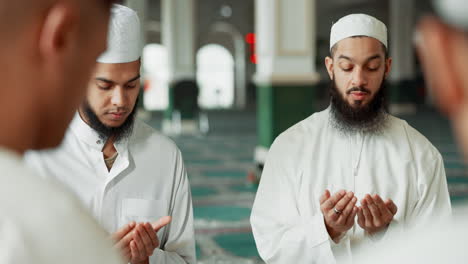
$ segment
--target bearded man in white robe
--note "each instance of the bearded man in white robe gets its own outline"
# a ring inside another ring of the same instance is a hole
[[[342,18],[332,26],[330,41],[330,56],[324,60],[331,82],[330,88],[331,104],[326,110],[314,114],[293,126],[276,138],[270,149],[252,211],[251,222],[256,244],[261,257],[268,263],[350,263],[357,247],[371,247],[422,221],[429,221],[450,215],[451,207],[442,157],[435,147],[422,135],[404,121],[389,114],[386,109],[386,97],[385,80],[391,70],[392,60],[388,55],[387,30],[385,24],[373,17],[362,14],[352,14]]]

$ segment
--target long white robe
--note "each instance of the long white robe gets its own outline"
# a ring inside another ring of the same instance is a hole
[[[106,167],[102,151],[105,142],[99,139],[98,134],[90,127],[76,114],[66,134],[64,141],[60,147],[54,150],[27,153],[25,157],[28,164],[43,176],[53,177],[64,185],[79,198],[110,234],[131,221],[142,222],[153,222],[162,217],[168,215],[172,216],[172,222],[157,233],[161,245],[150,258],[150,263],[195,263],[195,249],[191,193],[181,153],[173,142],[139,120],[135,120],[134,129],[130,138],[114,145],[119,153],[110,171]]]
[[[428,140],[405,122],[390,115],[388,126],[382,134],[356,134],[347,136],[335,129],[330,123],[330,111],[328,109],[311,116],[295,125],[280,135],[271,146],[263,172],[251,215],[251,222],[257,247],[262,258],[268,263],[337,263],[352,262],[352,253],[355,247],[373,245],[419,221],[424,221],[450,214],[451,208],[443,162],[440,154]],[[336,245],[330,238],[325,227],[323,216],[320,210],[319,199],[327,188],[333,193],[342,189],[353,191],[359,200],[367,194],[378,194],[384,199],[391,198],[399,208],[393,221],[383,235],[370,237],[356,223]]]
[[[122,263],[118,253],[112,248],[112,244],[108,235],[74,197],[54,183],[41,178],[28,169],[19,155],[0,148],[0,167],[2,171],[0,175],[0,264],[22,264],[26,263],[43,264],[83,264]]]

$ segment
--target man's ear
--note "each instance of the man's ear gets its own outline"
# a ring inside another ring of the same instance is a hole
[[[463,100],[463,85],[462,80],[467,78],[465,71],[467,55],[462,56],[457,49],[457,33],[461,34],[443,24],[433,17],[429,17],[423,19],[419,26],[416,41],[417,49],[429,88],[432,89],[441,110],[449,114],[454,113]]]
[[[67,50],[69,50],[72,45],[77,45],[77,43],[73,43],[77,38],[73,35],[78,34],[77,16],[76,11],[77,9],[73,8],[67,1],[59,1],[50,8],[45,16],[39,38],[39,44],[40,54],[44,60],[53,60],[51,61],[60,60],[64,56]]]
[[[327,69],[327,71],[331,80],[333,80],[333,67],[334,69],[333,59],[331,57],[327,56],[325,59],[325,65]]]
[[[385,78],[387,78],[390,72],[392,67],[392,63],[393,61],[391,57],[389,57],[389,58],[385,60],[385,74],[384,72]]]

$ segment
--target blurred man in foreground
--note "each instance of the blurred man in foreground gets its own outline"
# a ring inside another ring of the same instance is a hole
[[[427,17],[420,20],[415,39],[418,52],[429,87],[435,95],[437,106],[450,118],[460,149],[464,154],[465,162],[468,162],[468,29],[468,17],[465,13],[468,9],[468,2],[464,0],[438,0],[433,2],[441,18]],[[379,263],[387,264],[394,263],[419,263],[423,264],[454,263],[466,263],[468,259],[468,247],[466,243],[466,237],[468,237],[468,210],[466,206],[454,207],[454,220],[449,222],[435,223],[428,226],[424,225],[395,239],[391,242],[374,249],[361,251],[355,262],[364,264]]]
[[[41,149],[55,147],[60,143],[77,106],[82,100],[85,93],[85,85],[88,80],[96,58],[105,48],[110,6],[112,1],[106,0],[18,0],[12,1],[0,0],[0,28],[2,43],[0,50],[0,77],[2,81],[0,101],[0,238],[0,263],[37,263],[41,264],[70,263],[120,263],[120,259],[112,249],[107,233],[93,220],[73,197],[51,182],[43,180],[25,167],[20,157],[29,149]]]

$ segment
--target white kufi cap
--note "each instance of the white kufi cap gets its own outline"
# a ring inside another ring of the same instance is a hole
[[[140,58],[142,48],[140,42],[141,42],[140,29],[140,22],[137,13],[133,10],[125,6],[117,4],[114,4],[111,10],[111,17],[109,23],[109,27],[107,45],[107,49],[97,60],[97,62],[104,63],[124,63],[136,61]]]
[[[387,28],[384,23],[377,19],[371,16],[364,14],[350,14],[340,19],[335,23],[333,25],[331,29],[330,40],[330,51],[337,42],[350,37],[359,36],[365,36],[374,38],[380,41],[388,49],[387,34]]]

